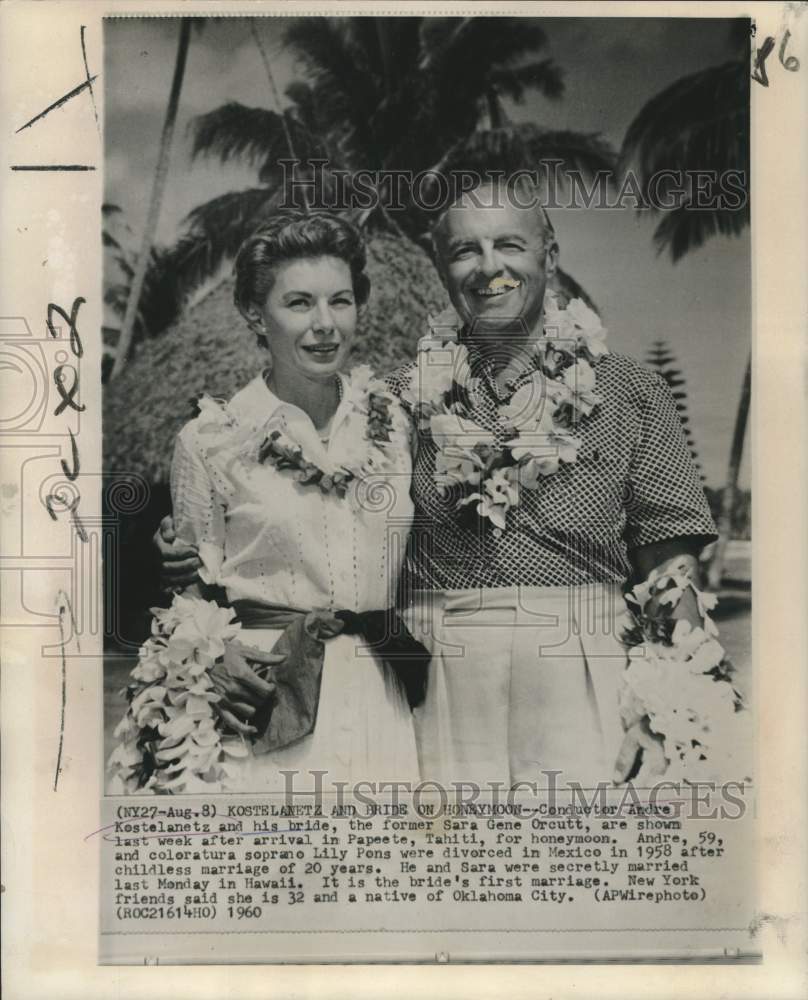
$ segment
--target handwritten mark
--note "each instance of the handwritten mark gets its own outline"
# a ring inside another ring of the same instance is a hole
[[[54,411],[54,415],[59,415],[68,407],[80,413],[86,409],[85,405],[74,402],[80,382],[78,369],[72,365],[61,364],[53,371],[53,379],[61,399]],[[77,324],[78,314],[81,306],[86,300],[80,296],[74,300],[69,314],[58,304],[48,303],[46,323],[50,335],[54,338],[58,338],[60,334],[54,323],[54,315],[60,315],[68,324],[71,351],[77,360],[83,356],[83,347]],[[78,487],[71,499],[62,491],[56,490],[45,498],[44,503],[50,517],[54,521],[58,520],[58,513],[69,512],[78,536],[82,542],[88,542],[88,537],[77,511],[81,497]],[[68,467],[64,459],[61,460],[62,470],[70,482],[74,483],[78,477],[80,465],[78,448],[73,434],[70,430],[72,469]],[[65,372],[72,372],[73,382],[66,388]],[[61,509],[55,508],[58,503]]]
[[[97,79],[97,75],[87,78],[84,82],[65,94],[56,101],[16,130],[15,135],[28,128],[48,115],[48,114],[62,106],[88,88],[92,92],[92,83]]]
[[[752,79],[764,86],[768,88],[769,82],[765,66],[765,62],[768,57],[775,46],[775,40],[772,36],[768,36],[760,47],[755,51],[754,62],[752,73]]]
[[[60,415],[68,406],[78,412],[83,412],[86,408],[85,404],[77,403],[73,400],[79,388],[79,377],[75,366],[62,364],[56,367],[53,374],[54,383],[62,400],[54,410],[54,416]],[[72,383],[66,389],[65,372],[71,373],[73,377]]]
[[[45,506],[52,520],[57,521],[59,512],[69,512],[78,536],[81,541],[85,543],[89,540],[87,533],[79,516],[78,512],[78,508],[81,498],[79,494],[70,499],[62,493],[57,491],[49,495],[45,500]],[[61,511],[54,510],[54,504],[58,503],[62,505]]]
[[[784,59],[785,51],[789,40],[791,36],[790,30],[786,28],[779,50],[779,60],[786,70],[793,72],[799,71],[800,63],[797,57],[792,55]]]
[[[11,171],[68,171],[72,172],[79,171],[95,171],[95,166],[74,164],[32,165],[17,164],[10,167]]]
[[[776,44],[776,38],[772,36],[767,36],[762,45],[754,51],[754,61],[751,78],[765,87],[769,87],[769,80],[765,65],[766,60],[774,49]],[[790,28],[784,28],[778,52],[778,60],[785,70],[796,73],[800,67],[800,60],[794,55],[785,55],[791,36]]]
[[[68,467],[67,463],[63,458],[61,461],[61,466],[64,473],[68,480],[72,482],[78,478],[80,467],[80,462],[77,443],[73,434],[72,429],[68,428],[68,432],[70,439],[71,445],[72,465],[72,469]]]
[[[90,95],[97,131],[101,134],[98,112],[93,88],[93,84],[98,78],[97,74],[91,76],[88,64],[85,37],[86,25],[80,25],[80,42],[85,73],[85,80],[63,95],[16,130],[17,134],[39,122],[53,111],[62,107],[68,102],[87,90]],[[12,171],[37,171],[60,172],[95,171],[95,167],[91,165],[77,164],[53,164],[47,165],[25,164],[15,164],[10,166]]]
[[[57,600],[61,646],[61,697],[59,739],[53,789],[56,793],[58,786],[58,780],[62,769],[67,693],[67,679],[65,647],[66,643],[64,623],[65,614],[69,613],[72,626],[73,634],[77,632],[75,620],[69,598],[65,592],[61,590],[57,594]]]
[[[160,838],[203,836],[207,837],[222,834],[233,835],[232,831],[218,830],[200,831],[173,831],[142,834],[138,833],[130,833],[120,834],[132,839],[146,840]],[[291,827],[270,830],[260,829],[249,831],[238,831],[237,835],[241,837],[256,836],[275,836],[279,834],[294,832]],[[102,833],[102,839],[107,842],[114,842],[115,838],[107,836],[105,831],[114,830],[120,821],[116,821],[94,831],[83,838],[85,842]]]
[[[85,36],[86,26],[81,24],[80,31],[80,39],[82,51],[82,55],[85,69],[85,73],[93,109],[96,125],[99,135],[101,134],[100,130],[100,126],[94,92],[92,86],[92,82],[96,77],[91,78],[88,64],[85,41]]]
[[[60,334],[53,323],[54,313],[60,315],[68,325],[71,349],[79,360],[83,355],[83,347],[77,327],[77,319],[80,308],[87,301],[82,297],[77,297],[74,301],[69,315],[62,307],[53,303],[48,303],[46,323],[50,335],[56,340]]]

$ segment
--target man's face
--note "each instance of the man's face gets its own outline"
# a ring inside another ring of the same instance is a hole
[[[545,252],[545,236],[539,212],[534,208],[519,208],[500,197],[501,205],[490,205],[491,199],[485,198],[491,207],[466,200],[448,209],[437,234],[437,248],[441,274],[455,308],[465,323],[474,325],[475,332],[498,334],[500,342],[504,337],[522,339],[535,334],[542,310],[547,278],[556,271],[557,247],[554,243]]]

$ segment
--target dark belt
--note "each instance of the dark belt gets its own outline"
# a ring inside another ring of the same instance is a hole
[[[391,609],[364,612],[342,611],[312,611],[245,600],[235,600],[232,605],[244,629],[283,629],[271,652],[284,656],[284,661],[269,667],[265,679],[276,686],[269,704],[252,721],[259,733],[254,748],[257,754],[282,748],[310,734],[315,726],[320,693],[325,641],[341,634],[360,636],[375,655],[387,677],[404,693],[411,709],[421,704],[425,698],[427,673],[430,655],[426,648],[413,637],[397,614]]]

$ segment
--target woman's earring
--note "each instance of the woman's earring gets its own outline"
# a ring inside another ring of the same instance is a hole
[[[265,324],[262,318],[248,319],[248,327],[252,333],[256,336],[256,342],[260,348],[268,349],[268,344],[266,328]]]

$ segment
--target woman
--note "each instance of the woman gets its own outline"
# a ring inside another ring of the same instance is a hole
[[[243,245],[236,260],[235,304],[268,352],[268,366],[226,404],[203,397],[199,415],[179,432],[172,465],[171,493],[177,537],[198,547],[205,585],[223,589],[252,646],[275,655],[253,658],[271,663],[266,684],[241,667],[241,684],[271,693],[264,716],[251,719],[255,740],[246,758],[229,767],[231,790],[263,791],[284,788],[282,770],[327,771],[323,781],[416,780],[417,761],[409,701],[418,701],[419,675],[425,676],[425,653],[389,611],[411,522],[409,426],[398,405],[364,367],[344,376],[359,313],[370,293],[362,237],[351,224],[324,213],[281,212]],[[217,664],[219,697],[210,699],[231,731],[246,728],[223,705],[222,690],[238,702],[238,657]]]

